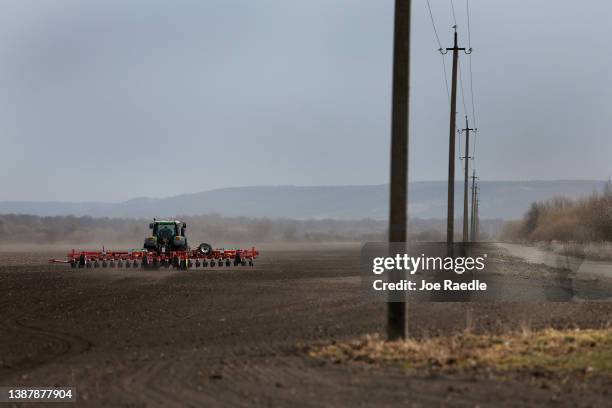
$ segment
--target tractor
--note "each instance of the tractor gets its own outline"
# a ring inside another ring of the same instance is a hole
[[[213,267],[246,265],[253,266],[254,259],[258,257],[259,253],[254,247],[247,249],[231,249],[219,248],[215,249],[207,243],[200,244],[196,249],[192,249],[188,244],[186,233],[187,224],[177,220],[159,220],[155,219],[149,225],[152,234],[144,240],[144,249],[128,250],[106,250],[103,246],[102,251],[90,250],[72,250],[65,260],[57,259],[50,259],[50,263],[69,263],[73,268],[98,267],[141,267],[149,269],[172,266],[181,269],[188,269],[192,267],[208,266]]]
[[[190,250],[187,240],[186,232],[187,224],[176,220],[160,220],[154,219],[154,222],[149,224],[149,227],[152,231],[152,235],[146,238],[144,242],[144,247],[147,251],[154,252],[158,254],[166,254],[175,251],[186,251]],[[213,251],[212,246],[206,243],[199,244],[198,250],[204,255],[208,255]]]

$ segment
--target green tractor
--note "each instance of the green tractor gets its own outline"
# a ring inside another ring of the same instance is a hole
[[[152,232],[151,236],[147,237],[144,242],[144,248],[148,251],[155,252],[159,254],[168,254],[173,251],[188,251],[190,248],[187,241],[186,232],[187,224],[176,220],[158,220],[154,219],[154,222],[148,225]],[[212,247],[207,244],[200,244],[199,249],[204,255],[212,251]]]

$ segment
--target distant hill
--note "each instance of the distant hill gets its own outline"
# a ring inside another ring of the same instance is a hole
[[[386,219],[388,212],[388,185],[368,185],[364,186],[268,186],[225,188],[164,198],[136,198],[128,201],[115,203],[83,202],[26,202],[8,201],[0,202],[0,214],[29,214],[45,216],[56,215],[89,215],[95,217],[144,217],[186,215],[217,214],[225,216],[237,216],[306,219],[334,218],[339,219],[359,219],[363,218]],[[554,181],[481,181],[481,218],[496,218],[511,219],[521,217],[533,201],[560,196],[571,198],[583,197],[602,190],[604,182],[592,180]],[[409,190],[410,216],[416,218],[446,218],[447,185],[444,181],[412,182]],[[463,193],[463,182],[457,182],[455,193],[457,214],[462,213]]]

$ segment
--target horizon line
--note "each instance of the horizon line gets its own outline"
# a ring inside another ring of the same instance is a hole
[[[259,185],[224,187],[219,187],[193,192],[180,193],[168,196],[152,197],[154,196],[139,196],[121,200],[113,201],[79,200],[60,201],[54,200],[0,200],[0,203],[52,203],[75,204],[118,204],[138,200],[160,200],[177,197],[211,192],[215,191],[226,190],[256,188],[330,188],[353,187],[371,187],[388,185],[388,183],[378,183],[376,184],[337,184],[303,185],[281,184]],[[499,180],[480,180],[479,183],[524,183],[547,182],[605,182],[609,180],[601,179],[534,179],[512,180],[503,179]],[[446,180],[415,180],[409,182],[409,184],[418,183],[446,183]],[[454,183],[464,183],[461,178]]]

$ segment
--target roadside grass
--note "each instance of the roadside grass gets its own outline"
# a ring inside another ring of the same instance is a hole
[[[575,258],[592,260],[597,261],[608,261],[612,260],[612,243],[607,241],[582,243],[574,242],[560,242],[555,241],[551,242],[537,242],[536,246],[553,252],[561,255],[575,257]]]
[[[534,332],[526,331],[502,335],[492,335],[474,334],[468,332],[446,337],[436,337],[417,340],[409,339],[401,341],[387,342],[372,334],[350,342],[332,344],[308,349],[311,357],[336,363],[359,362],[374,365],[394,364],[415,371],[436,371],[448,373],[497,373],[501,374],[528,373],[539,376],[553,376],[574,373],[592,374],[612,376],[612,329],[592,330],[559,330],[548,329]]]

